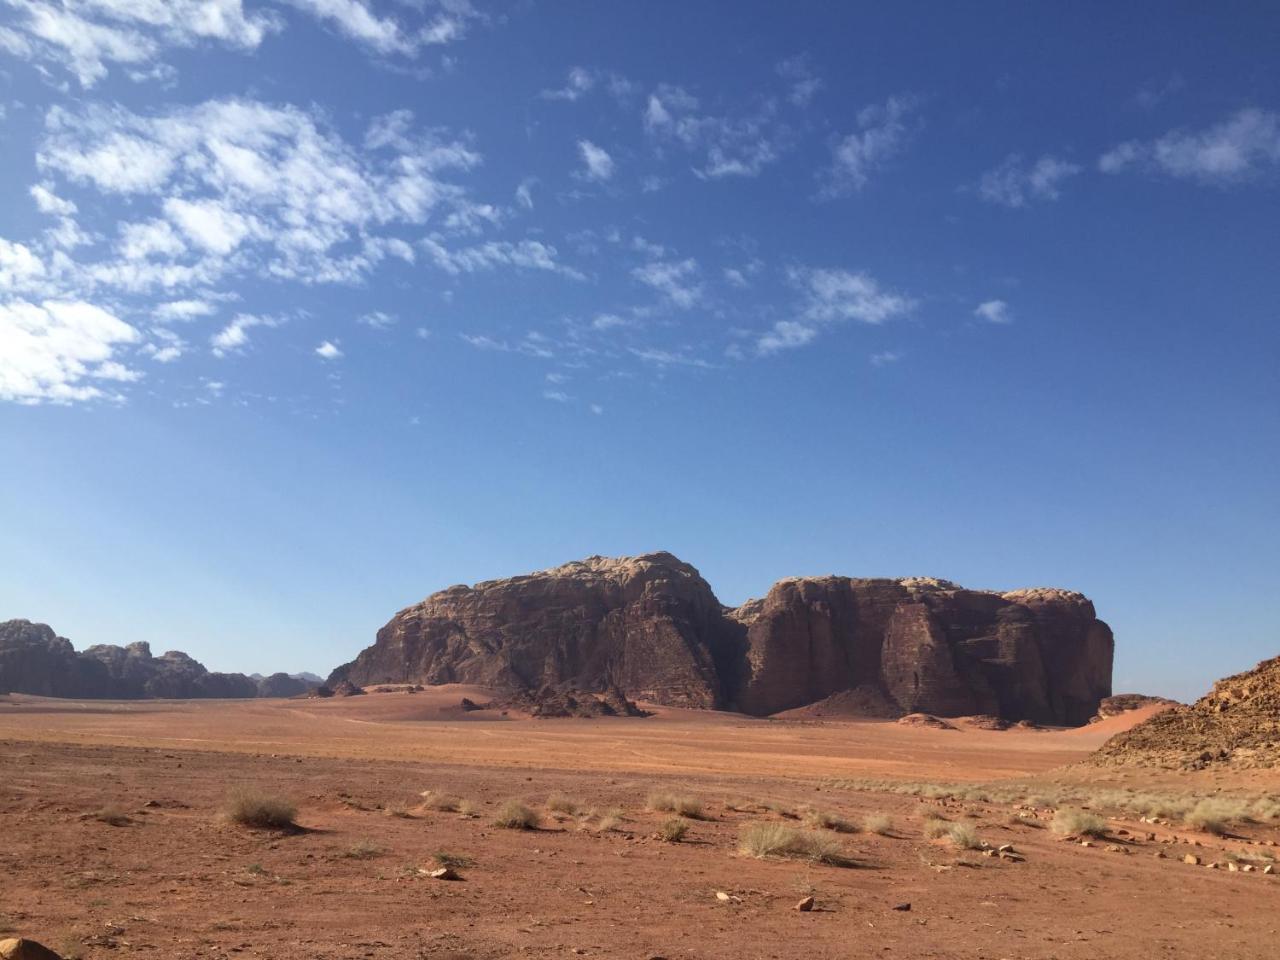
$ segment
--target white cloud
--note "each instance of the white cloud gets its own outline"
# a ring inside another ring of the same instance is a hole
[[[552,401],[560,403],[567,403],[571,401],[572,397],[563,391],[555,390],[544,390],[542,394],[543,398]]]
[[[189,47],[208,40],[243,50],[256,50],[268,33],[279,27],[279,18],[271,12],[246,13],[240,0],[61,0],[0,0],[0,4],[16,11],[13,29],[0,29],[0,46],[15,56],[41,63],[55,62],[71,71],[83,87],[91,87],[108,74],[111,65],[134,67],[154,63],[167,47]],[[167,73],[159,64],[151,70],[134,70],[139,79]]]
[[[750,284],[742,270],[735,268],[724,268],[723,273],[726,282],[731,286],[741,289],[748,287]]]
[[[807,106],[820,89],[824,86],[823,82],[816,74],[808,56],[802,55],[784,60],[777,65],[776,72],[791,84],[787,99],[798,108]]]
[[[630,321],[616,314],[608,313],[603,313],[597,315],[592,321],[591,325],[594,330],[603,331],[629,326],[632,325]]]
[[[156,320],[165,323],[176,321],[190,321],[216,313],[217,307],[207,301],[189,299],[162,303],[155,307],[152,313]]]
[[[237,314],[228,325],[213,336],[210,341],[214,355],[220,358],[241,350],[249,344],[249,336],[248,331],[254,327],[261,326],[273,327],[278,325],[278,321],[268,317],[245,314]]]
[[[532,188],[536,181],[532,179],[524,179],[517,187],[514,194],[517,203],[525,210],[532,210],[534,207]]]
[[[535,240],[509,241],[490,241],[479,245],[453,249],[445,248],[439,236],[423,238],[421,244],[434,264],[449,273],[455,275],[487,271],[500,266],[549,271],[576,279],[585,279],[578,271],[559,262],[556,247]]]
[[[325,360],[334,360],[342,358],[344,354],[340,348],[334,343],[328,340],[324,340],[316,347],[314,351],[316,355]]]
[[[601,415],[605,412],[605,408],[601,404],[593,403],[589,405],[590,412],[595,415]]]
[[[871,364],[876,367],[881,367],[895,363],[902,359],[903,355],[900,351],[887,350],[871,354],[869,359]]]
[[[29,404],[48,402],[64,404],[100,399],[119,399],[119,395],[107,393],[93,381],[129,382],[141,376],[115,359],[119,346],[136,343],[141,337],[136,329],[105,310],[87,302],[47,300],[39,304],[17,299],[0,303],[0,400]]]
[[[45,266],[40,257],[24,244],[10,241],[0,237],[0,292],[14,292],[22,290],[28,290],[45,276]]]
[[[32,185],[29,192],[35,201],[40,212],[51,215],[60,216],[69,216],[77,213],[77,206],[73,202],[57,196],[48,186],[42,184]]]
[[[149,116],[95,106],[76,112],[52,108],[37,162],[47,176],[131,198],[137,220],[122,222],[116,260],[80,265],[75,278],[84,288],[111,285],[137,292],[218,283],[225,275],[250,273],[311,283],[359,281],[388,256],[414,261],[414,246],[396,233],[434,221],[452,232],[474,232],[498,220],[495,207],[471,200],[464,188],[443,178],[447,171],[469,171],[481,158],[464,143],[433,132],[416,132],[407,110],[374,119],[360,150],[339,136],[317,115],[290,106],[278,107],[250,100],[219,100]],[[54,182],[42,186],[52,195]]]
[[[834,145],[832,164],[826,173],[822,195],[829,198],[850,195],[864,188],[872,175],[885,167],[888,162],[903,151],[913,135],[915,123],[912,119],[918,108],[914,97],[901,95],[891,97],[882,105],[868,106],[858,113],[859,131],[846,136]]]
[[[982,175],[977,187],[978,195],[984,200],[1013,208],[1021,208],[1035,200],[1057,200],[1060,195],[1060,183],[1081,172],[1081,166],[1047,154],[1030,164],[1025,164],[1021,156],[1012,153],[996,167]]]
[[[875,279],[863,272],[852,272],[841,269],[810,269],[799,268],[789,271],[789,279],[802,291],[804,298],[802,313],[804,319],[818,323],[827,323],[851,320],[872,324],[879,324],[912,311],[917,303],[912,298],[883,289]]]
[[[1223,187],[1257,178],[1270,168],[1280,166],[1280,113],[1251,108],[1240,110],[1229,118],[1201,131],[1175,130],[1152,142],[1131,141],[1120,144],[1100,157],[1098,167],[1104,173],[1117,173],[1132,169],[1155,171],[1170,176]]]
[[[613,159],[607,151],[588,140],[580,140],[577,145],[583,163],[585,167],[584,175],[587,179],[602,182],[609,180],[613,176],[615,164]]]
[[[564,86],[557,89],[543,90],[539,95],[544,99],[553,100],[576,101],[590,92],[595,86],[597,79],[596,74],[586,68],[575,66],[570,69]]]
[[[797,321],[784,320],[776,322],[771,329],[759,337],[756,343],[757,352],[762,355],[772,354],[780,350],[804,346],[814,339],[818,332],[814,327]]]
[[[689,309],[702,299],[703,289],[698,279],[700,273],[697,262],[691,258],[681,260],[663,260],[653,261],[633,269],[632,274],[637,280],[657,291],[672,304],[683,309]]]
[[[628,352],[643,361],[660,366],[689,366],[701,368],[710,368],[711,364],[704,360],[690,355],[683,350],[679,351],[656,348],[645,348],[629,347]]]
[[[778,321],[767,331],[757,337],[755,345],[758,354],[767,355],[786,349],[801,347],[813,341],[824,327],[851,320],[875,325],[906,314],[915,308],[917,302],[913,298],[885,289],[867,273],[825,268],[794,268],[788,272],[789,281],[802,293],[797,319]]]
[[[457,0],[440,5],[444,8],[417,27],[410,27],[391,17],[377,15],[364,0],[284,0],[289,4],[333,25],[341,33],[381,54],[416,55],[423,47],[450,43],[462,37],[469,23],[477,14],[468,3]]]
[[[994,299],[979,304],[974,311],[975,316],[987,322],[997,324],[1007,324],[1013,322],[1013,315],[1006,301]]]
[[[646,131],[660,143],[675,143],[703,158],[694,172],[704,178],[715,179],[732,176],[756,177],[780,156],[788,132],[776,121],[774,104],[768,100],[754,113],[739,117],[719,116],[699,113],[699,101],[679,87],[663,85],[648,98],[643,118]]]
[[[357,317],[357,322],[365,326],[378,330],[384,330],[394,326],[397,322],[397,317],[386,313],[382,311],[373,311]]]

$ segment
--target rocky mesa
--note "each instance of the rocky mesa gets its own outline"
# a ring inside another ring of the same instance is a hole
[[[49,625],[18,619],[0,623],[0,693],[21,693],[41,696],[94,699],[193,698],[250,698],[260,696],[288,696],[306,689],[308,684],[281,674],[257,680],[238,673],[214,673],[180,650],[153,656],[147,643],[132,643],[126,646],[96,645],[77,652],[69,639],[58,636]]]
[[[675,706],[733,709],[766,716],[854,690],[903,714],[921,712],[944,716],[983,714],[1050,724],[1084,725],[1110,693],[1113,637],[1087,598],[1071,591],[1043,588],[998,593],[965,589],[947,581],[931,579],[792,578],[778,582],[764,597],[731,609],[722,605],[696,569],[667,552],[622,558],[593,557],[529,575],[449,588],[397,613],[377,634],[375,643],[329,677],[359,684],[468,682],[513,692],[570,684],[584,691],[620,690],[627,698]]]

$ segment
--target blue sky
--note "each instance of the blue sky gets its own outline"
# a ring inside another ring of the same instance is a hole
[[[449,584],[505,576],[589,555],[669,549],[698,566],[725,603],[739,603],[787,574],[937,575],[982,589],[1054,584],[1085,591],[1117,632],[1116,687],[1192,698],[1217,677],[1276,653],[1280,314],[1280,15],[1273,5],[937,4],[836,5],[434,2],[430,0],[0,0],[0,616],[45,620],[78,644],[140,640],[188,651],[216,669],[325,671],[356,653],[395,610]]]

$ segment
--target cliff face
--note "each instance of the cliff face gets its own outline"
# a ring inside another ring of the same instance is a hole
[[[670,705],[731,708],[764,716],[856,688],[876,689],[902,711],[950,715],[985,713],[1046,723],[1083,724],[1110,690],[1113,637],[1085,597],[1068,591],[1040,589],[999,594],[966,590],[945,581],[918,578],[899,580],[827,577],[780,580],[765,597],[732,610],[721,606],[697,571],[666,552],[616,560],[596,557],[527,576],[447,589],[397,614],[377,635],[376,643],[330,677],[365,684],[384,682],[468,682],[518,691],[570,683],[584,690],[620,689],[627,697]]]
[[[69,640],[57,636],[49,626],[24,620],[12,620],[0,624],[0,693],[12,692],[57,697],[125,699],[156,698],[246,698],[258,696],[258,684],[242,674],[214,673],[181,651],[170,651],[154,658],[147,643],[133,643],[126,647],[98,645],[77,653]]]
[[[515,691],[568,684],[599,692],[614,684],[632,698],[677,705],[709,708],[723,705],[719,659],[725,657],[730,631],[712,591],[695,569],[666,553],[614,560],[595,557],[526,576],[448,588],[399,613],[378,632],[375,644],[332,674],[329,683],[346,679],[362,686],[385,682],[470,683]]]

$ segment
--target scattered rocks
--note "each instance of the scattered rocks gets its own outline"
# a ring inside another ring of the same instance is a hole
[[[943,730],[957,730],[955,726],[931,714],[923,713],[910,713],[898,719],[897,723],[906,726],[924,727]]]
[[[461,876],[452,868],[448,866],[445,866],[428,872],[427,875],[433,879],[451,881],[462,880]]]
[[[911,903],[907,902],[902,902],[894,905],[892,909],[896,911],[911,911]]]
[[[809,912],[813,910],[815,905],[815,898],[812,896],[806,896],[796,904],[795,909],[802,912]]]

